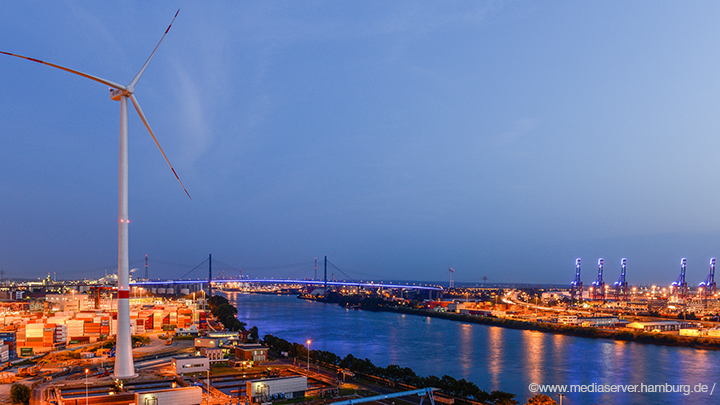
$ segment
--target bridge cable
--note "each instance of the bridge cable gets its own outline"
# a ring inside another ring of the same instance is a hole
[[[180,280],[182,280],[185,276],[189,274],[196,269],[207,262],[208,262],[209,258],[207,259],[206,259],[202,262],[186,273],[182,276],[181,275]]]
[[[343,274],[351,281],[355,281],[355,280],[342,270],[328,260],[328,264],[329,264],[334,268],[339,271]]]
[[[182,267],[189,268],[193,267],[193,265],[174,263],[156,259],[149,257],[148,260],[149,263],[154,263],[171,266]]]

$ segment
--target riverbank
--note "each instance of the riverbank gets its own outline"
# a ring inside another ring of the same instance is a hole
[[[310,350],[309,345],[311,341],[307,341],[308,346],[286,340],[267,333],[262,340],[268,347],[274,350],[275,358],[280,358],[289,356],[298,359],[307,359],[309,365],[311,359],[315,363],[338,372],[342,370],[351,371],[371,381],[395,388],[406,389],[413,389],[429,387],[439,388],[444,394],[456,397],[459,403],[465,405],[487,405],[518,404],[514,399],[517,395],[497,390],[489,392],[481,389],[474,383],[463,379],[459,380],[449,375],[439,377],[432,375],[425,377],[419,376],[410,368],[392,364],[385,367],[376,366],[368,359],[361,359],[349,354],[342,358],[333,352],[321,350]],[[246,323],[239,321],[236,316],[238,309],[225,297],[215,294],[208,301],[213,315],[229,329],[235,328],[244,329]],[[254,326],[251,329],[251,338],[258,342],[258,328]]]
[[[361,308],[368,311],[381,311],[428,317],[514,329],[527,330],[581,337],[608,339],[632,342],[668,346],[687,347],[696,349],[713,350],[720,350],[720,339],[681,336],[659,333],[636,332],[628,330],[613,330],[548,323],[522,321],[510,319],[469,315],[447,312],[442,312],[396,306],[377,305],[379,306],[365,306]]]

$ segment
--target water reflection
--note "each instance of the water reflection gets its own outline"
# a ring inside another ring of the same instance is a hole
[[[469,324],[462,324],[460,330],[460,336],[459,352],[466,354],[459,357],[459,362],[462,368],[464,374],[469,374],[474,364],[472,360],[475,356],[473,354],[474,350],[473,339],[473,327]]]
[[[542,383],[548,382],[545,378],[543,359],[544,355],[544,347],[545,339],[547,335],[539,332],[531,331],[523,331],[523,350],[525,354],[525,360],[526,370],[529,374],[529,378],[531,382]]]
[[[488,332],[487,347],[487,359],[488,373],[490,376],[491,390],[499,390],[501,378],[503,371],[503,356],[505,343],[503,338],[505,329],[498,327],[489,327],[487,331]]]

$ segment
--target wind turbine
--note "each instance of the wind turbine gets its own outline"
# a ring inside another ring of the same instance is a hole
[[[152,130],[134,94],[135,87],[173,23],[179,12],[179,9],[161,39],[145,63],[128,85],[124,86],[102,78],[57,65],[32,58],[1,51],[0,54],[18,57],[66,71],[109,86],[111,99],[120,102],[119,171],[119,199],[118,232],[118,322],[116,341],[116,350],[114,374],[115,378],[130,378],[136,376],[134,369],[132,354],[129,303],[130,290],[129,285],[128,232],[128,145],[127,140],[128,116],[127,112],[128,98],[131,100],[138,114],[160,150],[163,156],[188,196],[190,196],[166,156]]]

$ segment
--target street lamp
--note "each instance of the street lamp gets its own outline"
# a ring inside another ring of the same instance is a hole
[[[311,340],[308,339],[307,342],[307,346],[308,356],[307,365],[308,373],[310,369],[309,365],[310,355],[310,346]]]
[[[210,394],[211,396],[210,387],[210,381],[209,377],[210,373],[210,369],[208,366],[207,375],[207,382],[206,380],[207,388],[207,401],[208,405],[210,404]]]
[[[85,371],[85,375],[86,397],[86,405],[88,405],[88,379],[89,369],[86,368]]]

